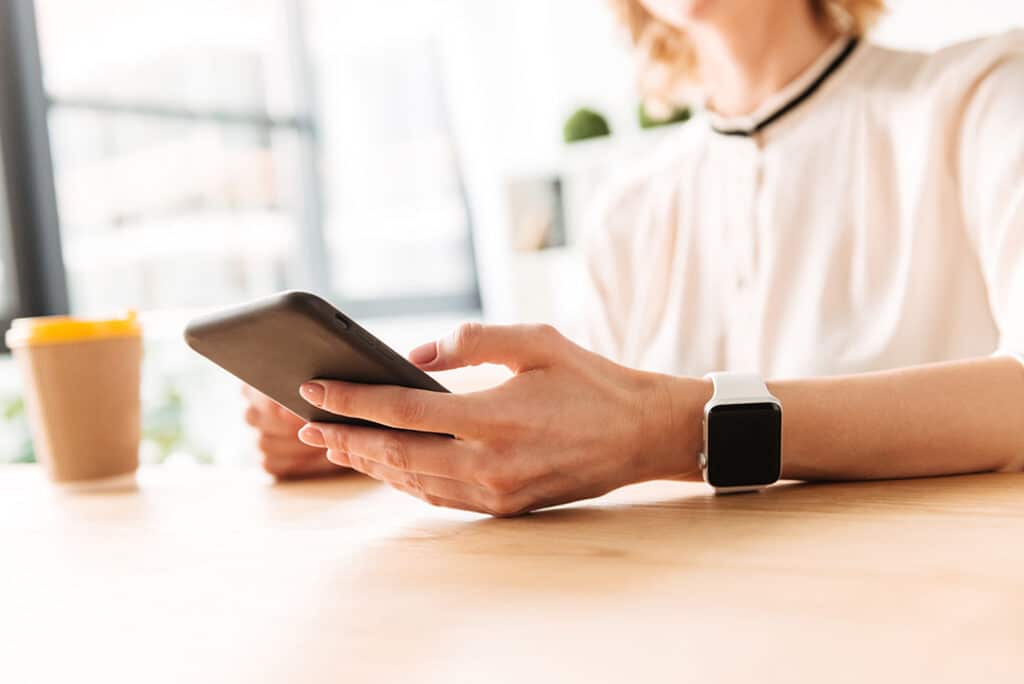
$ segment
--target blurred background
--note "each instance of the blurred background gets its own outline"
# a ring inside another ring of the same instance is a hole
[[[242,423],[238,382],[191,353],[180,340],[186,319],[203,310],[293,287],[320,293],[403,352],[465,320],[553,322],[571,333],[582,284],[578,247],[587,226],[583,218],[608,174],[657,145],[674,126],[686,126],[684,111],[663,122],[646,117],[635,94],[629,45],[603,0],[374,0],[89,0],[0,0],[0,326],[19,316],[60,313],[105,316],[131,308],[141,312],[146,330],[143,461],[255,463],[253,439]],[[873,36],[878,43],[926,49],[1024,24],[1024,4],[1016,0],[889,0],[890,11]],[[33,460],[18,375],[7,353],[0,356],[0,461]]]

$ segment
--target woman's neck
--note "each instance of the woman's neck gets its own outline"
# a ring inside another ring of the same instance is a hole
[[[837,34],[819,17],[815,15],[808,0],[787,0],[775,2],[744,2],[742,10],[707,22],[693,24],[686,29],[696,49],[701,82],[705,85],[709,108],[723,116],[740,116],[752,113],[767,99],[783,88],[814,62],[834,40]]]

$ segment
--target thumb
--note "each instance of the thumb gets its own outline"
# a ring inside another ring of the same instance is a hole
[[[414,349],[409,355],[411,361],[424,370],[438,371],[487,363],[501,364],[516,373],[550,364],[556,357],[566,339],[550,325],[484,325],[477,323],[464,323],[449,335],[435,342],[428,343]]]

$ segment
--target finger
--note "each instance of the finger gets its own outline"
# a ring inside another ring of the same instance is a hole
[[[277,479],[294,479],[330,475],[339,475],[352,472],[351,468],[343,467],[329,461],[322,456],[314,460],[291,463],[271,464],[265,463],[263,468]]]
[[[344,470],[344,469],[326,459],[326,450],[312,449],[305,447],[305,451],[285,450],[266,451],[262,452],[261,464],[264,470],[276,477],[300,477]]]
[[[465,442],[438,435],[350,425],[315,423],[306,426],[299,433],[300,438],[305,444],[324,447],[336,452],[354,454],[397,470],[440,476],[465,482],[474,482],[473,474],[477,471],[478,458]]]
[[[535,495],[528,491],[499,492],[478,485],[442,477],[401,471],[354,454],[328,450],[328,459],[335,463],[348,466],[403,491],[435,505],[475,511],[499,517],[518,515],[534,507]]]
[[[433,496],[431,500],[426,502],[432,505],[459,510],[464,510],[483,514],[490,515],[488,511],[481,507],[469,502],[457,501],[438,496]],[[423,499],[419,496],[417,492],[401,485],[392,483],[388,483],[392,488],[415,497]]]
[[[444,434],[472,434],[474,427],[484,423],[493,412],[480,396],[454,394],[386,385],[373,385],[320,379],[302,384],[300,392],[304,399],[313,405],[338,415],[363,419],[396,428]]]
[[[433,505],[444,505],[442,501],[458,502],[458,507],[471,507],[475,510],[485,510],[484,500],[485,494],[481,488],[462,482],[446,478],[403,471],[351,454],[329,451],[329,459],[335,463],[347,463],[352,468],[367,475],[404,491]]]
[[[241,389],[242,396],[247,399],[250,405],[254,406],[258,409],[270,413],[275,413],[290,419],[302,420],[288,409],[273,399],[247,384],[242,384]]]
[[[266,395],[250,385],[244,383],[241,388],[243,397],[249,401],[250,403],[259,407],[266,407],[276,403]]]
[[[251,404],[246,410],[244,416],[244,421],[264,434],[282,437],[290,437],[295,443],[295,435],[305,422],[301,419],[291,414],[283,415],[275,410],[267,411]]]
[[[477,323],[463,323],[451,334],[440,340],[417,347],[408,355],[411,361],[425,370],[444,370],[485,363],[501,364],[516,372],[547,366],[554,360],[566,339],[552,327],[547,325],[484,325]]]
[[[305,444],[298,439],[294,433],[286,436],[280,436],[261,433],[257,442],[258,447],[261,452],[267,454],[279,454],[283,457],[301,457],[310,458],[323,456],[325,449],[316,448]]]

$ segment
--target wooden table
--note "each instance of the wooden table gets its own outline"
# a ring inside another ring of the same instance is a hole
[[[0,467],[0,682],[537,682],[541,681],[844,682],[891,681],[1024,682],[1024,475],[991,475],[896,482],[779,486],[762,494],[714,498],[702,486],[665,482],[627,488],[602,499],[515,519],[495,519],[432,508],[358,476],[278,485],[254,471],[196,467],[142,471],[137,491],[76,495],[53,490],[34,466]]]

